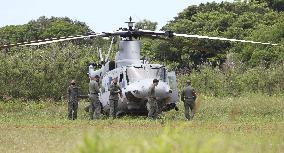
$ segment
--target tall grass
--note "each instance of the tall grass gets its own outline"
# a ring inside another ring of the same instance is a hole
[[[79,119],[74,121],[67,120],[67,107],[66,102],[32,101],[12,100],[4,102],[0,101],[0,152],[35,152],[108,152],[132,152],[136,153],[169,152],[255,152],[283,152],[284,126],[284,97],[279,95],[277,96],[270,96],[263,94],[251,94],[241,95],[237,97],[215,97],[200,95],[197,101],[197,112],[195,118],[189,122],[185,120],[182,103],[179,104],[180,109],[179,113],[173,110],[162,114],[160,120],[148,120],[143,117],[133,117],[127,116],[114,120],[105,118],[98,121],[88,121],[88,114],[84,112],[83,108],[88,104],[86,101],[81,101],[79,107]]]
[[[137,153],[172,153],[176,152],[185,153],[215,153],[222,152],[237,153],[242,152],[246,153],[257,152],[282,152],[283,150],[284,144],[282,140],[284,135],[280,131],[274,132],[271,135],[267,133],[260,133],[253,131],[246,132],[243,130],[232,130],[226,129],[230,132],[223,132],[217,131],[213,128],[209,130],[201,126],[196,128],[179,126],[181,127],[167,127],[163,129],[155,129],[158,133],[150,132],[154,129],[144,129],[141,135],[137,129],[130,129],[137,132],[132,133],[122,129],[112,129],[112,131],[95,131],[91,134],[85,136],[83,141],[74,152],[89,153],[95,152],[98,153],[118,152]]]

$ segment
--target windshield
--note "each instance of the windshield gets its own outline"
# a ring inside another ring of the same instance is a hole
[[[140,67],[142,68],[129,67],[127,70],[127,74],[129,82],[132,83],[132,82],[144,79],[152,79],[156,78],[156,79],[165,81],[165,68],[148,68]]]

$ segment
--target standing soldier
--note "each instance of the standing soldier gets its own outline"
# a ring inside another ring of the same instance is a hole
[[[181,97],[183,102],[184,102],[185,113],[185,117],[189,120],[190,120],[194,117],[195,109],[195,101],[197,97],[196,93],[194,89],[194,88],[191,87],[191,83],[190,80],[187,80],[187,87],[186,87],[183,89]],[[189,114],[189,109],[191,112],[191,114]]]
[[[112,119],[116,118],[117,114],[117,110],[119,97],[119,94],[121,98],[122,94],[122,91],[120,87],[118,86],[117,81],[118,83],[117,78],[114,78],[112,83],[109,89],[110,93],[109,99],[110,105],[110,115],[114,118]]]
[[[90,118],[91,120],[95,118],[95,119],[99,119],[101,115],[101,107],[99,99],[99,78],[100,78],[97,74],[95,77],[93,76],[90,77],[91,81],[90,79],[89,88],[89,94],[90,104],[89,108]]]
[[[153,83],[150,87],[149,95],[148,104],[148,118],[155,119],[157,118],[158,114],[158,106],[155,93],[155,87],[158,85],[159,81],[160,80],[155,79],[154,78]]]
[[[67,91],[68,97],[68,119],[73,120],[77,119],[78,102],[79,100],[80,91],[78,87],[76,86],[76,82],[77,81],[73,80],[70,82],[70,86],[69,86]]]

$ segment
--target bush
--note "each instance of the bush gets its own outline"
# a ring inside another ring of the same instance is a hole
[[[24,48],[12,50],[9,56],[0,61],[0,94],[2,97],[7,96],[19,98],[20,97],[28,99],[50,98],[59,99],[67,94],[67,89],[70,80],[75,79],[77,80],[77,84],[82,88],[83,93],[87,94],[88,81],[87,68],[87,62],[96,61],[96,57],[93,53],[93,48],[89,47],[78,47],[68,43],[65,47],[60,47],[60,45],[54,45],[36,49],[30,49]]]
[[[202,65],[199,70],[193,70],[190,74],[182,75],[178,76],[180,91],[184,87],[186,79],[190,79],[192,81],[193,87],[195,87],[197,91],[203,94],[213,96],[237,96],[241,94],[248,93],[258,93],[256,92],[264,93],[270,95],[283,93],[284,89],[284,65],[278,65],[272,66],[268,69],[260,66],[252,68],[235,67],[225,71],[206,65]]]

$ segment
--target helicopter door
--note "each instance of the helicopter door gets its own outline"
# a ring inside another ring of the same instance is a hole
[[[125,88],[125,84],[124,73],[121,73],[119,77],[119,81],[120,87]]]
[[[109,71],[113,70],[114,68],[115,70],[115,61],[110,61],[109,64]]]
[[[178,92],[177,82],[176,75],[174,71],[170,71],[172,72],[168,72],[167,76],[168,78],[168,82],[170,87],[172,91],[171,98],[171,103],[177,103],[179,101]]]

